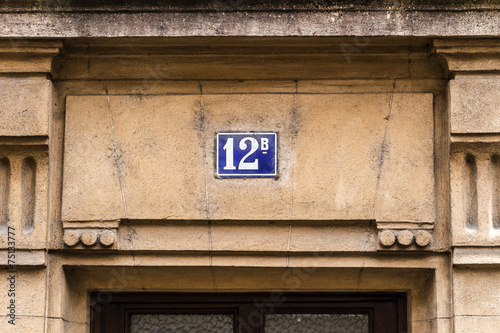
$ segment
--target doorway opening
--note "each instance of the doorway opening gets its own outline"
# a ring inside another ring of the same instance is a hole
[[[253,293],[228,293],[224,292],[210,293],[114,293],[104,300],[102,293],[96,292],[91,294],[92,305],[91,310],[91,333],[174,333],[192,332],[215,333],[262,333],[285,332],[308,333],[324,332],[335,333],[398,333],[407,332],[407,305],[406,294],[400,293],[287,293],[276,291]]]

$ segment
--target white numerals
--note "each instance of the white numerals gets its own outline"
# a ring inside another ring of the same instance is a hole
[[[226,143],[223,148],[226,152],[226,164],[223,169],[226,170],[236,170],[236,168],[234,165],[234,139],[229,137]]]
[[[238,167],[241,170],[257,170],[259,169],[258,164],[258,159],[256,159],[252,162],[246,162],[247,158],[249,157],[257,151],[259,147],[259,143],[258,143],[257,139],[250,137],[246,137],[240,141],[239,148],[243,151],[247,149],[247,141],[251,141],[251,148],[250,150],[241,160]]]
[[[226,152],[225,157],[225,165],[222,170],[259,170],[259,159],[255,158],[252,162],[251,157],[259,148],[259,142],[256,138],[252,137],[244,137],[237,146],[241,151],[245,151],[249,149],[249,143],[250,145],[250,149],[241,159],[238,164],[238,167],[235,166],[235,155],[234,151],[235,147],[234,142],[234,138],[228,138],[222,149]],[[262,138],[260,144],[260,148],[265,155],[269,149],[269,138]]]

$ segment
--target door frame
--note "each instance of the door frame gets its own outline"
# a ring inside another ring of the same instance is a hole
[[[235,315],[234,326],[234,332],[243,333],[257,332],[264,333],[265,314],[276,313],[361,313],[369,315],[369,333],[398,333],[407,332],[407,298],[405,293],[364,293],[272,292],[171,292],[167,293],[151,292],[127,292],[110,294],[112,299],[99,300],[100,292],[91,292],[91,333],[130,333],[130,319],[133,314],[196,314],[207,313],[230,314]]]

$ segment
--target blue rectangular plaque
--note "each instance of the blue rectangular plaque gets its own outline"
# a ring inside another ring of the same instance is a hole
[[[236,133],[217,133],[216,140],[216,175],[219,177],[277,177],[277,152],[278,142],[277,133],[273,132],[238,132]]]

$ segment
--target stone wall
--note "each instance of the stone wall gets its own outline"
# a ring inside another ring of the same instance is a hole
[[[289,3],[265,9],[238,2],[234,10],[207,8],[138,12],[124,8],[95,7],[88,15],[79,2],[70,1],[47,13],[31,2],[0,6],[5,24],[0,24],[0,89],[0,256],[3,276],[15,275],[15,297],[0,291],[0,304],[6,307],[15,299],[16,325],[8,324],[8,313],[0,315],[8,332],[90,332],[90,291],[100,291],[108,296],[123,291],[266,291],[405,292],[408,296],[408,323],[410,332],[485,332],[499,329],[500,159],[499,40],[491,37],[499,34],[496,2],[475,3],[484,11],[463,11],[470,7],[433,5],[426,1],[393,3],[391,7],[328,2],[322,10],[288,8]],[[263,179],[220,179],[215,176],[214,134],[225,131],[276,131],[279,136],[278,177]],[[268,15],[275,15],[278,7],[286,15],[270,23]],[[376,19],[381,14],[383,21],[359,23],[361,17]],[[466,16],[470,20],[453,23],[446,18]],[[247,16],[238,27],[230,24],[238,16]],[[160,21],[174,17],[166,30]],[[138,17],[149,22],[138,29]],[[226,14],[230,21],[217,21]]]

